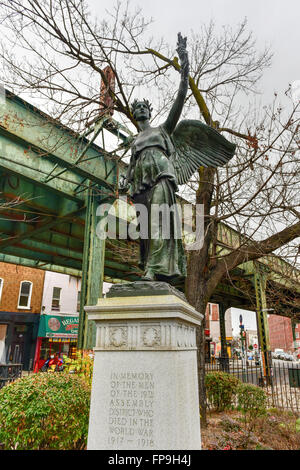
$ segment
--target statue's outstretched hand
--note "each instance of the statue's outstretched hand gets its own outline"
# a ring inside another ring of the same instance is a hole
[[[187,77],[189,72],[189,67],[188,54],[186,48],[187,40],[186,36],[184,39],[181,34],[182,33],[178,33],[177,49],[176,50],[178,54],[183,74]]]
[[[129,184],[126,178],[122,175],[120,178],[118,188],[119,193],[122,194],[126,194],[129,190]]]

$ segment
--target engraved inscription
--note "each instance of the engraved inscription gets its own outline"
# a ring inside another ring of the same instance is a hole
[[[108,438],[108,445],[112,448],[123,447],[154,448],[154,402],[155,394],[154,377],[152,372],[131,372],[111,372],[110,377],[110,392],[109,415]]]

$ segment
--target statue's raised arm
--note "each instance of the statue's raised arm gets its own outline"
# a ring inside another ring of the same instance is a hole
[[[188,88],[189,66],[188,54],[186,49],[187,39],[182,37],[181,33],[178,33],[177,51],[181,67],[180,71],[181,75],[181,79],[179,88],[177,96],[174,102],[170,111],[167,119],[163,126],[170,135],[174,130],[180,117],[182,111]]]

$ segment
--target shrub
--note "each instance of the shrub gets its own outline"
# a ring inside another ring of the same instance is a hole
[[[232,408],[233,402],[238,386],[240,382],[236,377],[230,374],[223,372],[211,372],[206,374],[205,379],[205,383],[207,395],[208,400],[217,411],[221,411]]]
[[[223,428],[225,432],[237,432],[241,431],[241,425],[238,421],[227,416],[224,416],[221,423],[220,423],[222,430]]]
[[[241,429],[240,431],[223,431],[216,439],[213,443],[214,450],[245,450],[255,446],[259,445],[259,442],[256,436],[251,432]]]
[[[31,450],[45,450],[56,449],[69,450],[85,448],[88,428],[90,393],[90,387],[79,377],[62,373],[37,373],[20,379],[0,389],[0,441],[6,449]]]
[[[244,419],[245,425],[252,429],[254,427],[255,421],[258,417],[266,413],[266,394],[261,388],[251,384],[240,383],[237,389],[238,408],[244,415]]]
[[[93,362],[94,358],[93,354],[89,351],[77,351],[74,359],[71,359],[66,356],[63,357],[64,361],[64,371],[69,373],[73,373],[83,378],[88,385],[91,386],[93,370]]]

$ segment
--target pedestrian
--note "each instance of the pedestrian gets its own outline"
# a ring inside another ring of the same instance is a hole
[[[212,352],[211,357],[211,364],[215,364],[216,363],[215,354],[216,353]]]

